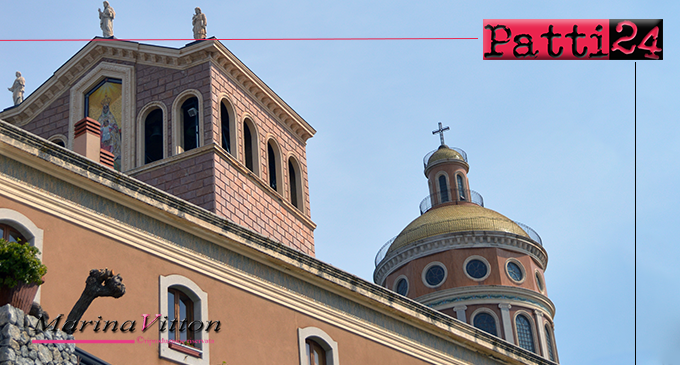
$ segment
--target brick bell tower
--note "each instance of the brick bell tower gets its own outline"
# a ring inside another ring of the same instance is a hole
[[[432,134],[439,133],[441,143],[438,149],[427,154],[424,159],[424,173],[427,178],[430,195],[423,200],[420,206],[421,215],[404,228],[401,233],[384,245],[377,255],[374,281],[378,284],[442,312],[554,362],[559,363],[554,334],[555,306],[547,296],[544,274],[548,259],[539,235],[529,227],[484,207],[482,195],[470,189],[468,177],[469,167],[466,153],[462,149],[448,147],[444,142],[443,132],[450,129],[439,124],[439,129]]]
[[[176,196],[266,237],[314,256],[313,232],[316,226],[311,219],[306,160],[306,142],[317,132],[312,127],[218,40],[209,38],[192,42],[178,49],[113,39],[103,42],[93,39],[62,66],[29,97],[19,105],[0,111],[0,118],[71,150],[77,150],[78,122],[87,117],[99,124],[97,138],[101,139],[102,150],[111,151],[114,169]]]

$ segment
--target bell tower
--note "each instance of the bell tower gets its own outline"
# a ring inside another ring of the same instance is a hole
[[[548,258],[540,237],[533,229],[485,207],[482,195],[470,189],[468,177],[469,167],[467,155],[462,149],[449,147],[444,142],[443,134],[448,128],[439,123],[439,129],[432,132],[440,135],[440,146],[425,156],[423,163],[430,194],[420,204],[421,215],[404,228],[398,235],[383,246],[376,257],[375,283],[449,315],[490,334],[557,363],[558,359],[554,333],[555,306],[548,297],[543,274],[547,266]]]

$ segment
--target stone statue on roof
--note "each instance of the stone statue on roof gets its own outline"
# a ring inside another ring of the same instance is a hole
[[[202,10],[198,7],[195,7],[195,13],[192,19],[193,31],[193,35],[194,39],[205,39],[207,34],[207,29],[206,31],[207,24],[207,20],[205,14],[200,11]]]
[[[115,13],[114,9],[110,6],[108,1],[103,1],[104,10],[98,9],[100,21],[100,26],[103,33],[103,37],[108,38],[113,38],[113,21],[115,17]]]
[[[16,73],[16,78],[11,88],[8,88],[9,91],[13,92],[13,96],[14,106],[19,105],[23,100],[24,93],[25,87],[25,79],[18,70]]]

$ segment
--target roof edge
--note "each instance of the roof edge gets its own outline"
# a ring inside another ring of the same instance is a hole
[[[22,126],[28,123],[64,92],[69,90],[68,86],[88,72],[96,63],[105,58],[127,61],[137,64],[148,64],[171,68],[184,69],[211,61],[219,65],[256,101],[281,123],[292,131],[294,135],[304,143],[316,133],[315,129],[298,114],[256,75],[220,42],[214,38],[193,42],[180,48],[174,48],[121,40],[112,40],[96,37],[91,40],[63,64],[44,82],[20,104],[0,111],[0,118],[11,124]]]

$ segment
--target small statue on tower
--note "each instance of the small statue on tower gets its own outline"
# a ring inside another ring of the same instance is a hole
[[[195,7],[195,13],[192,18],[193,31],[193,35],[194,39],[205,39],[207,34],[207,29],[206,31],[207,23],[206,15],[202,13],[200,7]]]
[[[102,30],[104,38],[113,38],[113,21],[115,17],[115,13],[114,9],[110,6],[108,1],[103,1],[104,10],[98,9],[100,21],[100,27]]]
[[[19,105],[23,100],[24,93],[25,87],[25,79],[18,70],[16,73],[16,78],[11,88],[8,88],[9,91],[13,92],[13,96],[14,106]]]

